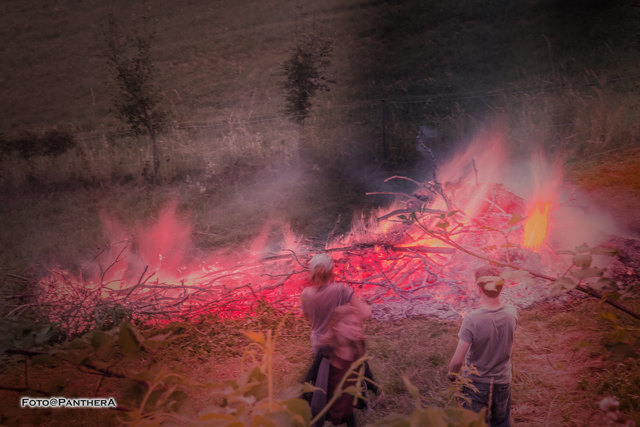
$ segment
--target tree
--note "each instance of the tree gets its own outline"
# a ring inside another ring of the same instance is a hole
[[[286,92],[284,113],[300,126],[300,134],[301,140],[304,127],[304,122],[308,118],[312,104],[311,99],[316,95],[317,91],[329,91],[329,84],[334,83],[325,74],[330,64],[330,58],[333,47],[332,41],[314,34],[305,34],[299,38],[290,56],[282,65],[282,73],[285,77],[284,88]]]
[[[110,65],[114,72],[114,78],[117,84],[118,92],[114,100],[114,107],[119,117],[125,121],[135,135],[148,134],[151,144],[153,165],[152,170],[152,182],[155,186],[159,162],[157,139],[158,133],[165,128],[168,117],[167,112],[160,107],[161,96],[155,85],[155,73],[151,58],[151,48],[155,33],[151,32],[145,35],[137,34],[133,36],[121,34],[113,15],[109,15],[107,29],[104,35],[105,45],[105,54]]]

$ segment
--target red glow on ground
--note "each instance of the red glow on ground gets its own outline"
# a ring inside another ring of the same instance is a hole
[[[472,147],[441,168],[442,193],[435,192],[426,209],[415,212],[414,222],[392,216],[378,222],[355,225],[349,234],[328,243],[326,248],[305,247],[287,225],[266,218],[264,230],[245,246],[203,254],[192,246],[190,224],[177,216],[177,203],[170,204],[154,218],[141,225],[123,224],[103,214],[105,239],[111,242],[79,278],[61,269],[51,269],[49,275],[41,280],[41,303],[52,319],[68,323],[70,331],[78,332],[100,323],[102,307],[128,310],[145,321],[164,322],[180,318],[195,319],[208,313],[225,318],[251,315],[258,301],[265,301],[281,311],[299,313],[299,294],[309,283],[307,266],[311,255],[327,249],[335,261],[335,279],[352,287],[362,299],[378,307],[395,306],[405,314],[415,313],[415,308],[438,307],[441,313],[454,313],[466,310],[473,302],[475,287],[470,286],[473,270],[485,261],[453,248],[458,245],[489,258],[505,262],[527,262],[527,253],[536,252],[535,262],[547,261],[542,245],[549,233],[548,219],[555,202],[537,203],[525,224],[513,220],[527,214],[525,197],[534,191],[521,195],[502,183],[510,180],[500,177],[507,154],[499,135],[494,134],[482,145]],[[544,174],[539,174],[529,189],[548,189],[544,194],[550,194],[557,186],[557,180],[545,185]],[[411,210],[400,201],[388,210],[407,212]],[[517,290],[517,298],[526,299],[527,291]],[[555,201],[554,196],[542,199]],[[417,190],[429,192],[427,187]]]

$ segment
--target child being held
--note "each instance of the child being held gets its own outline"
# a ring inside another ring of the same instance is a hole
[[[329,321],[326,333],[320,337],[320,348],[308,373],[305,382],[310,382],[321,389],[315,391],[311,400],[312,412],[313,416],[319,413],[326,404],[332,400],[334,395],[350,386],[356,385],[358,376],[356,372],[350,370],[351,365],[365,354],[365,350],[362,314],[358,309],[350,305],[337,306],[333,311]],[[354,402],[354,396],[349,393],[341,393],[333,403],[325,415],[326,419],[335,425],[345,424],[350,427],[355,427]],[[373,377],[368,364],[364,361],[365,380],[360,386],[365,386],[377,394],[381,391],[373,381]],[[356,403],[356,407],[361,408],[366,407],[366,401],[359,398]],[[338,387],[346,374],[347,377],[339,391]],[[366,388],[362,394],[366,397]],[[322,420],[316,425],[322,425]]]

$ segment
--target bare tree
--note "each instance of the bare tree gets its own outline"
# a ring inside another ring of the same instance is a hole
[[[108,19],[107,28],[104,34],[105,48],[105,54],[114,73],[114,78],[117,84],[118,92],[114,100],[114,106],[117,114],[130,128],[137,135],[147,134],[150,140],[152,152],[152,184],[156,183],[159,160],[157,139],[158,133],[164,129],[168,118],[167,112],[160,107],[161,96],[155,85],[155,73],[151,58],[151,47],[154,39],[155,33],[128,35],[123,34],[118,27],[113,15],[109,15]]]

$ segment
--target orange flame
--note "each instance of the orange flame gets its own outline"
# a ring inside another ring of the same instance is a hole
[[[524,232],[522,244],[525,248],[531,249],[535,252],[538,252],[547,234],[548,218],[551,202],[537,202],[524,225]]]

